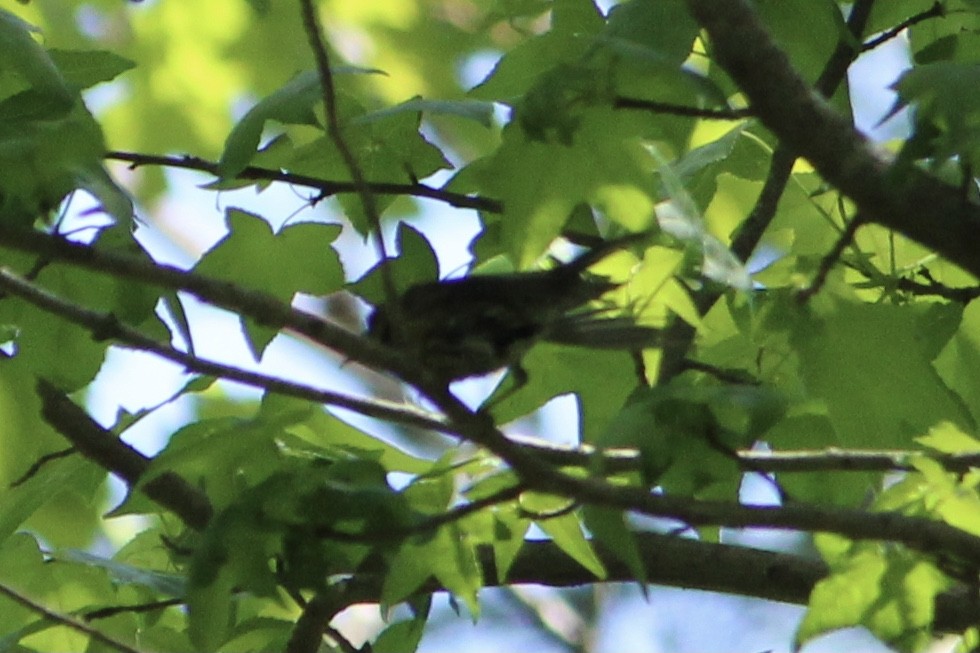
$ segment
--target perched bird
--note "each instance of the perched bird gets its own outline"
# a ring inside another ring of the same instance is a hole
[[[380,304],[368,318],[368,336],[398,350],[442,382],[482,375],[506,367],[512,368],[518,386],[526,382],[526,374],[520,366],[520,359],[536,341],[545,341],[596,348],[633,349],[656,346],[661,330],[636,324],[633,317],[607,304],[587,305],[620,285],[606,278],[586,273],[586,269],[611,253],[644,238],[647,234],[634,234],[602,243],[572,260],[549,270],[495,275],[476,275],[463,278],[415,284],[398,297],[396,311]]]

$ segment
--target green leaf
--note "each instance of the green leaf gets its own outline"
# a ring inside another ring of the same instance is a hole
[[[531,514],[535,524],[545,532],[563,552],[601,580],[606,578],[607,572],[584,533],[578,516],[575,511],[568,511],[570,501],[566,498],[530,492],[522,494],[520,502],[523,509]]]
[[[604,25],[601,15],[592,0],[556,0],[553,4],[551,30],[527,41],[505,54],[497,63],[488,78],[469,92],[472,97],[485,100],[510,102],[527,91],[540,74],[561,63],[573,63],[579,61],[583,50],[592,40],[592,36],[599,34]]]
[[[365,433],[329,414],[318,409],[302,422],[286,427],[288,432],[315,446],[324,455],[336,455],[340,458],[342,453],[361,459],[375,461],[389,471],[398,471],[413,474],[421,474],[431,471],[432,461],[414,456],[374,436]]]
[[[345,278],[338,255],[330,245],[340,233],[340,226],[317,223],[302,223],[285,226],[275,234],[268,223],[259,216],[236,209],[229,209],[226,213],[229,234],[204,255],[195,267],[195,271],[201,274],[224,279],[268,293],[285,303],[289,303],[298,291],[318,296],[328,294],[342,287]],[[256,359],[276,334],[279,329],[255,326],[245,322]]]
[[[381,265],[390,266],[390,273],[398,292],[403,292],[414,284],[435,281],[439,279],[438,261],[434,249],[422,233],[407,223],[401,222],[398,226],[396,241],[399,255],[376,265],[366,272],[358,281],[348,285],[348,288],[369,302],[376,305],[386,301]]]
[[[811,594],[809,607],[796,635],[797,647],[824,633],[851,626],[863,625],[879,638],[901,651],[920,651],[932,638],[931,626],[934,615],[934,598],[950,584],[933,565],[897,548],[888,549],[872,543],[853,544],[846,555],[837,554],[831,575],[818,583]]]
[[[75,98],[51,57],[34,39],[30,34],[38,29],[5,10],[0,10],[0,59],[4,62],[4,66],[14,70],[42,95],[60,105],[65,112],[74,104]]]
[[[168,573],[140,568],[111,559],[100,557],[87,552],[75,549],[62,549],[53,553],[52,557],[57,560],[63,560],[105,569],[115,582],[125,584],[134,584],[143,586],[165,595],[173,597],[183,597],[185,589],[184,576],[173,573]]]
[[[789,55],[792,64],[809,83],[815,82],[837,44],[842,39],[854,41],[846,27],[838,5],[831,0],[759,0],[756,4],[756,9],[780,47]]]
[[[433,573],[429,563],[428,548],[428,541],[418,541],[418,538],[412,538],[402,543],[399,549],[389,564],[388,571],[383,583],[380,600],[382,606],[391,606],[407,598],[423,586]]]
[[[79,389],[92,380],[100,369],[109,343],[95,339],[90,331],[40,309],[20,299],[10,297],[0,303],[0,323],[16,324],[18,333],[15,341],[17,362],[69,392]],[[133,324],[141,324],[152,316],[156,297],[154,290],[143,285],[62,264],[49,264],[36,277],[36,283],[59,297],[87,308],[111,313],[121,320]],[[33,261],[8,259],[10,267],[20,274],[26,274],[33,266]],[[111,242],[113,235],[104,233],[97,247],[106,250],[119,250]]]
[[[598,350],[580,347],[558,345],[543,342],[535,345],[521,361],[521,365],[528,375],[529,382],[518,391],[499,401],[495,398],[510,391],[508,385],[503,383],[487,401],[497,422],[506,423],[535,410],[554,397],[572,393],[578,398],[580,426],[584,441],[592,441],[617,412],[637,385],[634,362],[630,354],[624,351]]]
[[[0,101],[0,167],[6,171],[0,179],[0,212],[7,223],[20,221],[25,227],[36,217],[54,209],[68,193],[77,188],[88,190],[101,202],[105,211],[122,223],[127,223],[133,212],[128,196],[103,172],[102,159],[105,149],[100,126],[79,101],[68,113],[56,117],[44,112],[35,116],[34,111],[40,105],[34,90]]]
[[[234,575],[226,569],[220,572],[209,584],[199,585],[192,581],[187,594],[187,602],[189,614],[188,626],[190,638],[199,651],[216,651],[227,640],[230,630],[232,615],[232,591],[234,587]]]
[[[752,418],[752,410],[724,425],[716,416],[718,406],[738,394],[739,390],[716,386],[686,377],[678,377],[669,384],[637,391],[620,413],[610,421],[597,443],[604,447],[628,447],[638,449],[642,456],[644,481],[670,492],[707,498],[732,500],[736,497],[743,474],[739,466],[721,447],[734,450],[751,444],[768,421],[765,410],[759,417]]]
[[[283,86],[253,106],[234,127],[227,138],[222,156],[219,162],[219,174],[223,177],[231,177],[241,171],[256,152],[266,121],[273,120],[286,124],[298,124],[314,126],[318,124],[313,108],[321,98],[319,78],[316,71],[304,71],[296,76]]]
[[[66,488],[77,486],[83,479],[88,478],[92,471],[91,463],[76,456],[69,459],[50,464],[45,470],[20,487],[6,490],[3,494],[3,500],[0,509],[0,542],[6,540],[43,506],[56,499],[65,492]]]
[[[687,59],[700,28],[691,16],[683,0],[659,0],[653,3],[642,0],[633,0],[616,5],[609,13],[606,33],[609,39],[628,41],[647,48],[678,68]]]
[[[68,83],[76,89],[85,89],[101,83],[110,81],[119,75],[135,67],[135,62],[108,51],[51,50],[47,52]]]
[[[893,86],[900,97],[893,109],[892,114],[909,104],[915,104],[917,120],[928,122],[939,130],[932,140],[934,148],[930,153],[940,160],[959,155],[973,165],[980,163],[980,131],[977,126],[980,115],[980,97],[971,91],[980,80],[980,66],[975,63],[943,62],[917,66],[905,72]]]
[[[931,361],[950,336],[950,324],[954,327],[959,317],[959,309],[951,305],[900,306],[827,300],[819,303],[820,311],[798,324],[791,338],[799,353],[802,377],[810,394],[823,401],[843,445],[853,447],[906,447],[913,437],[942,421],[951,420],[962,428],[976,428],[973,420],[931,365]]]
[[[371,648],[374,653],[412,653],[416,650],[425,631],[426,621],[423,617],[414,619],[395,622],[384,629],[375,640]]]
[[[477,558],[475,545],[457,523],[440,527],[433,535],[412,538],[403,543],[390,565],[382,590],[382,604],[392,605],[405,599],[421,587],[430,577],[434,577],[452,594],[463,599],[475,619],[479,614],[478,591],[482,586],[482,572]]]
[[[242,481],[252,479],[257,482],[271,475],[278,466],[274,437],[282,432],[277,428],[234,418],[218,418],[187,424],[172,435],[166,448],[154,458],[140,482],[144,483],[165,472],[174,471],[193,484],[204,483],[213,504],[219,508],[230,504],[240,494]]]
[[[416,97],[399,104],[362,115],[352,121],[355,124],[364,124],[377,121],[401,113],[408,113],[414,115],[421,113],[427,113],[456,116],[472,120],[488,128],[492,126],[494,109],[493,103],[484,101],[466,99],[458,100],[435,100]]]
[[[930,429],[927,435],[916,438],[916,442],[935,451],[948,454],[953,454],[973,452],[980,450],[980,441],[964,432],[953,423],[947,421],[938,424]]]
[[[483,585],[482,570],[477,555],[476,548],[466,532],[457,524],[450,524],[439,529],[427,547],[428,560],[434,577],[456,597],[461,598],[465,603],[474,621],[479,617],[480,609],[477,594]]]
[[[647,575],[645,566],[636,543],[635,536],[626,523],[625,515],[622,511],[592,506],[585,506],[582,512],[585,526],[594,537],[596,541],[608,550],[626,565],[637,582],[642,593],[647,597]]]
[[[607,211],[609,218],[633,231],[641,231],[651,225],[653,214],[653,199],[649,194],[654,187],[649,157],[629,121],[607,109],[590,109],[585,111],[570,146],[534,141],[513,124],[504,129],[502,146],[488,159],[478,162],[467,172],[488,195],[503,201],[504,211],[501,220],[504,241],[510,255],[519,269],[525,269],[542,254],[558,235],[576,206],[585,201]]]
[[[669,200],[658,204],[656,208],[657,221],[662,230],[693,248],[702,258],[701,273],[707,278],[733,288],[745,291],[752,287],[751,276],[742,261],[719,239],[707,230],[697,206],[678,175],[655,147],[649,150],[659,164],[659,175]]]
[[[942,351],[935,360],[935,369],[944,382],[952,388],[969,410],[975,423],[980,423],[980,302],[970,302],[963,310],[961,326],[945,345]]]
[[[318,126],[314,108],[323,99],[317,71],[305,71],[296,76],[286,84],[251,108],[232,130],[226,140],[224,150],[218,165],[219,175],[223,178],[234,177],[248,165],[256,154],[266,122],[272,120],[285,124]],[[381,71],[349,67],[332,68],[334,73],[341,72],[375,73]]]

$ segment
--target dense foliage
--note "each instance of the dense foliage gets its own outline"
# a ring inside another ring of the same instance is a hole
[[[980,565],[980,285],[980,209],[974,174],[980,160],[980,4],[974,0],[630,0],[598,6],[591,0],[200,0],[33,0],[0,8],[0,606],[1,646],[17,651],[353,650],[362,643],[336,617],[355,604],[379,604],[387,622],[360,650],[413,651],[432,626],[433,597],[449,593],[456,608],[478,620],[488,587],[596,585],[615,581],[694,588],[807,605],[794,645],[847,626],[862,626],[894,650],[921,651],[940,635],[958,636],[965,651],[979,644],[974,606]],[[363,335],[366,312],[414,284],[462,272],[439,265],[435,252],[469,250],[472,275],[534,270],[628,231],[649,233],[592,268],[622,284],[603,301],[662,333],[661,343],[638,352],[538,343],[521,359],[526,385],[507,375],[482,408],[472,408],[474,384],[445,386],[418,359]],[[881,115],[910,117],[896,140],[873,144],[855,129],[848,73],[859,56],[897,45],[910,61],[893,85],[898,100]],[[775,553],[722,542],[735,530],[752,526],[812,535],[813,547]],[[122,397],[168,373],[172,383],[154,400],[129,409]],[[588,649],[587,635],[552,628],[549,635],[567,649]],[[167,432],[159,452],[139,439],[147,422]],[[124,500],[107,480],[111,475],[126,483]],[[155,419],[178,404],[180,418]]]

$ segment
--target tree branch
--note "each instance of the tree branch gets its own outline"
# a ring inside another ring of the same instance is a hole
[[[887,513],[869,513],[801,506],[793,507],[753,508],[727,503],[656,497],[641,489],[617,487],[570,478],[562,492],[572,489],[598,504],[637,510],[647,515],[674,517],[693,523],[719,523],[733,527],[754,526],[837,532],[856,539],[888,539],[904,542],[927,552],[948,551],[976,565],[978,556],[978,539],[938,522]],[[785,555],[725,545],[703,543],[665,535],[641,534],[636,537],[652,583],[738,594],[805,604],[812,585],[827,572],[821,563]],[[146,469],[150,461],[94,422],[86,413],[48,383],[41,380],[38,386],[45,418],[89,458],[120,477],[132,488]],[[506,582],[570,586],[595,581],[589,573],[557,551],[553,543],[525,542]],[[195,529],[205,527],[212,513],[206,499],[177,476],[167,473],[146,483],[143,489],[150,498],[170,510]],[[380,579],[359,573],[357,583],[345,586],[343,597],[330,599],[334,615],[349,604],[380,599]],[[949,623],[951,631],[974,619],[971,608],[961,598],[941,603],[936,627]],[[610,571],[609,581],[634,579],[632,571],[599,546],[600,557]],[[480,554],[485,571],[494,569],[492,551]],[[437,585],[425,591],[439,591]]]
[[[381,275],[386,298],[392,315],[392,322],[396,324],[400,323],[397,301],[397,290],[390,267],[383,264],[389,258],[384,240],[380,212],[359,163],[343,135],[336,100],[336,92],[327,49],[313,0],[299,0],[303,25],[316,62],[327,121],[327,132],[341,156],[353,182],[368,222],[376,235],[376,242],[379,256],[382,262]]]
[[[913,166],[895,167],[890,157],[874,148],[852,125],[850,119],[837,113],[830,105],[812,91],[790,64],[786,54],[776,45],[746,0],[715,2],[711,0],[686,0],[691,12],[710,36],[712,55],[746,94],[756,115],[793,152],[806,158],[822,176],[852,200],[867,219],[894,230],[931,249],[975,275],[980,276],[980,253],[975,246],[975,234],[980,233],[980,206],[966,203],[958,189],[944,184]]]
[[[60,237],[29,230],[0,226],[0,245],[107,274],[114,275],[173,290],[185,291],[208,303],[251,318],[260,325],[276,329],[288,328],[324,346],[342,353],[350,359],[379,370],[387,370],[410,382],[420,376],[420,371],[405,362],[398,353],[371,340],[355,335],[316,316],[290,306],[266,293],[244,288],[232,282],[207,277],[164,264],[154,264],[141,259],[72,242]]]
[[[769,171],[759,196],[752,210],[733,235],[731,251],[742,262],[748,261],[775,215],[779,201],[784,192],[795,162],[796,153],[781,143],[773,153]],[[675,320],[669,327],[665,337],[667,342],[684,344],[665,348],[660,373],[661,380],[667,380],[684,371],[684,360],[695,333],[695,327],[682,320]],[[828,60],[815,85],[816,91],[827,97],[832,96],[846,75],[846,71],[858,53],[850,40],[842,38]],[[847,19],[848,30],[855,41],[859,40],[864,32],[875,0],[856,0]],[[699,314],[705,315],[721,296],[721,291],[708,287],[694,295],[694,302]]]
[[[707,542],[645,531],[634,536],[639,557],[643,562],[649,584],[744,596],[805,606],[815,585],[830,572],[821,560],[727,544]],[[497,579],[489,572],[495,568],[494,553],[491,547],[481,547],[478,551],[486,587],[525,584],[532,584],[558,588],[581,586],[597,582],[595,576],[565,554],[551,541],[526,541],[504,578]],[[976,623],[976,606],[967,587],[959,586],[937,597],[934,627],[937,632],[958,632]],[[332,605],[333,615],[356,603],[375,603],[380,600],[385,571],[381,566],[365,568],[356,578],[337,589]],[[606,582],[637,582],[636,573],[601,544],[593,542],[596,554],[607,571]],[[430,593],[445,590],[431,579],[419,592]]]
[[[179,364],[189,371],[223,378],[260,389],[308,400],[316,403],[336,406],[368,416],[396,423],[448,433],[447,426],[435,416],[422,410],[405,405],[379,400],[362,399],[301,384],[209,360],[178,350],[171,346],[160,343],[137,330],[120,322],[114,315],[87,309],[71,303],[13,273],[6,268],[0,266],[0,289],[17,296],[42,309],[89,330],[95,338],[114,340]]]
[[[723,108],[718,109],[694,107],[663,102],[620,96],[613,98],[613,107],[619,109],[626,109],[641,110],[664,114],[704,119],[719,120],[738,120],[751,117],[751,111],[744,109]]]
[[[875,512],[799,504],[779,506],[750,506],[721,501],[706,501],[684,497],[655,494],[645,488],[617,485],[600,478],[580,478],[566,474],[505,437],[486,415],[472,412],[446,389],[423,384],[420,388],[447,417],[454,430],[462,436],[486,448],[509,464],[529,489],[551,493],[583,503],[609,507],[655,517],[675,519],[691,526],[718,526],[734,528],[756,527],[814,532],[831,532],[856,540],[877,540],[897,542],[924,553],[950,555],[975,568],[980,568],[980,538],[944,523],[924,518],[906,516],[896,512]]]
[[[336,609],[336,602],[330,591],[317,593],[304,607],[293,628],[286,646],[286,653],[315,653],[320,650],[323,643],[323,637],[332,619],[340,610]]]
[[[934,461],[950,472],[961,473],[980,466],[980,453],[968,453],[946,454],[912,450],[864,450],[830,448],[822,450],[762,451],[736,451],[738,459],[751,465],[742,468],[746,472],[763,471],[769,473],[800,473],[833,471],[844,472],[885,472],[912,471],[916,469],[912,461],[920,457]],[[552,444],[533,438],[511,435],[510,439],[518,443],[536,457],[557,467],[580,467],[593,469],[600,474],[628,473],[642,470],[642,455],[637,449],[597,449],[588,444],[571,447]]]
[[[934,17],[944,17],[946,12],[944,4],[937,0],[930,8],[912,16],[891,28],[883,32],[877,37],[865,43],[862,47],[862,51],[869,51],[896,37],[905,30],[919,23]]]
[[[38,614],[44,619],[67,627],[81,633],[98,642],[113,649],[126,653],[141,653],[140,651],[103,633],[96,629],[72,617],[52,611],[15,590],[0,583],[0,593],[33,612]]]
[[[839,260],[845,249],[853,242],[856,232],[864,221],[859,213],[849,221],[832,248],[822,259],[815,275],[809,286],[797,293],[796,300],[801,303],[805,303],[822,289],[833,267]]]
[[[368,188],[373,194],[407,196],[438,200],[458,208],[472,209],[494,213],[503,212],[502,203],[493,199],[470,196],[438,189],[421,183],[407,184],[380,182],[365,182]],[[234,179],[279,182],[318,190],[320,199],[339,194],[357,192],[353,182],[325,180],[309,176],[254,166],[248,166],[236,175]],[[151,165],[200,171],[219,177],[217,164],[198,157],[188,156],[166,156],[118,151],[110,151],[103,156],[107,159],[129,162],[131,168],[147,165]]]
[[[38,380],[37,392],[42,401],[42,416],[83,455],[108,471],[118,476],[131,488],[136,486],[149,464],[149,459],[116,437],[97,423],[82,409],[75,404],[53,385],[45,380]],[[203,530],[211,518],[212,509],[207,498],[176,474],[167,472],[143,484],[142,491],[152,500],[176,514],[187,525],[197,530]]]

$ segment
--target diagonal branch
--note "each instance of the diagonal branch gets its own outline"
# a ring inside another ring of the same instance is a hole
[[[980,232],[980,206],[966,203],[958,189],[947,185],[912,166],[896,166],[890,156],[874,148],[853,126],[849,118],[838,113],[811,89],[791,65],[786,54],[776,45],[747,0],[687,0],[688,7],[710,37],[712,55],[745,93],[755,114],[793,152],[806,158],[823,177],[855,202],[859,212],[873,222],[894,230],[927,247],[975,275],[980,276],[980,253],[975,245],[975,235]]]
[[[952,556],[974,567],[980,567],[980,538],[945,523],[920,517],[911,517],[895,512],[875,512],[801,504],[777,506],[743,505],[731,502],[702,500],[685,497],[656,494],[643,487],[620,486],[600,478],[580,478],[565,473],[504,436],[486,415],[472,412],[447,390],[420,383],[419,387],[446,416],[453,429],[463,437],[485,447],[508,463],[528,488],[569,498],[578,502],[630,511],[652,517],[675,519],[692,526],[718,526],[734,528],[760,527],[787,530],[835,533],[856,540],[873,540],[897,542],[927,554],[941,553]]]
[[[254,387],[323,404],[344,408],[370,417],[447,433],[447,426],[434,416],[419,409],[380,400],[362,399],[285,380],[198,357],[152,339],[136,329],[120,322],[114,315],[91,310],[71,303],[13,273],[4,267],[0,267],[0,289],[15,295],[42,309],[89,330],[97,339],[111,339],[179,364],[189,371],[224,378]]]
[[[48,381],[38,380],[37,392],[42,401],[42,416],[83,455],[108,471],[118,476],[131,488],[136,486],[149,464],[148,458],[120,440],[96,422],[84,411]],[[147,482],[143,487],[143,492],[154,501],[177,515],[189,526],[197,530],[203,530],[211,519],[212,508],[207,498],[176,474],[167,472]]]
[[[288,328],[324,346],[342,353],[350,359],[378,370],[388,370],[409,381],[420,377],[419,371],[406,363],[398,354],[368,339],[360,337],[307,312],[294,308],[263,292],[244,288],[232,282],[208,277],[164,264],[154,264],[138,258],[73,242],[60,237],[29,230],[0,226],[0,245],[95,271],[178,291],[185,291],[207,303],[249,317],[260,325],[276,329]]]
[[[92,640],[112,649],[126,653],[141,653],[139,650],[104,633],[95,628],[68,615],[52,611],[21,593],[3,584],[0,584],[0,593],[15,602],[33,612],[38,614],[45,620],[62,625],[88,636]]]
[[[796,159],[796,154],[781,143],[773,153],[769,171],[754,207],[733,236],[731,250],[742,262],[747,261],[758,245],[776,213],[779,201],[784,192]],[[832,96],[844,79],[848,68],[858,54],[854,45],[863,35],[875,0],[856,0],[847,19],[847,28],[853,40],[841,38],[815,83],[815,90],[826,97]],[[685,370],[684,361],[689,346],[678,346],[665,348],[660,374],[663,381],[669,379]],[[693,342],[695,328],[682,320],[676,320],[669,328],[667,336],[669,342],[688,343]],[[705,315],[721,296],[720,291],[709,287],[697,293],[693,298],[699,314]]]

